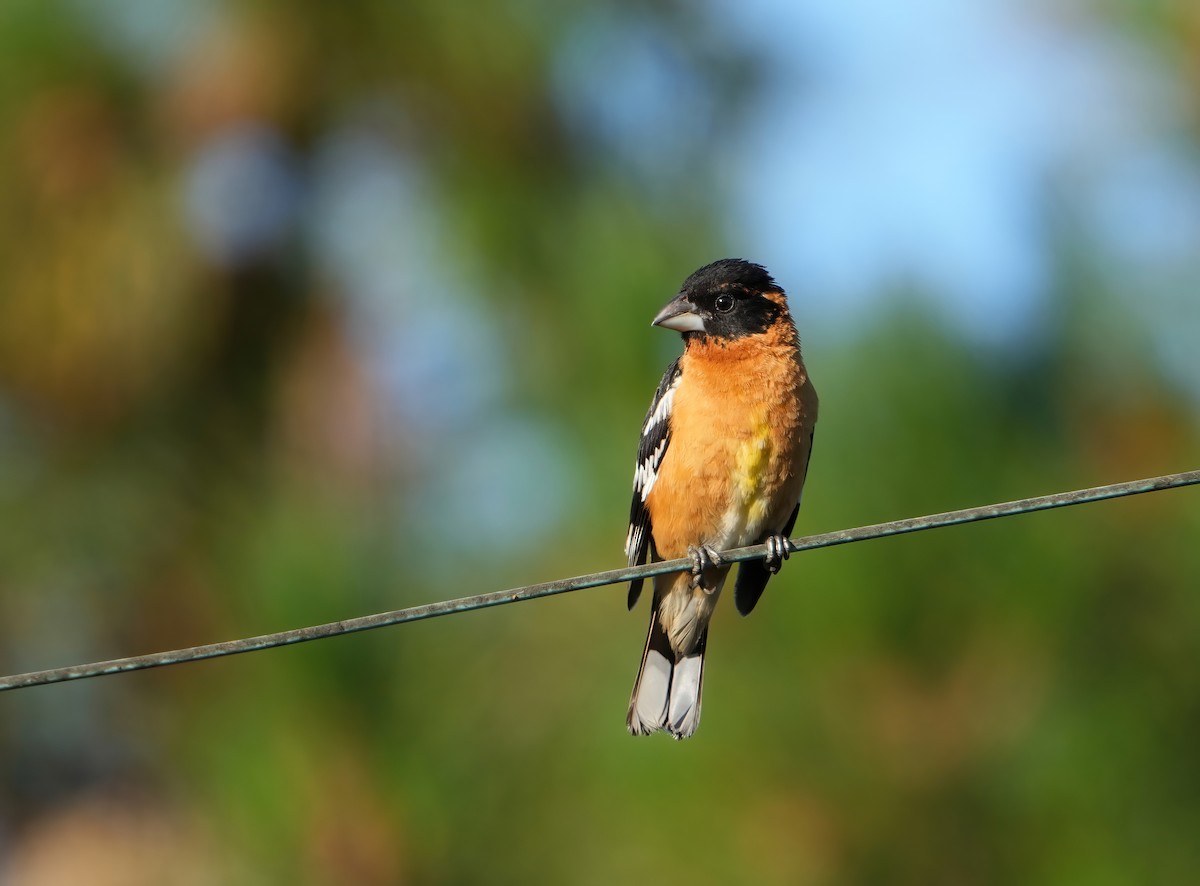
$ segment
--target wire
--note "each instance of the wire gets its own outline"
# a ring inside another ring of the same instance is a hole
[[[0,691],[115,674],[255,651],[528,600],[691,569],[691,559],[683,558],[601,572],[540,584],[428,604],[260,636],[145,655],[0,677]],[[983,506],[830,532],[791,540],[790,551],[797,552],[878,538],[1181,487],[1200,484],[1199,470]],[[722,552],[724,560],[734,562],[764,557],[766,546],[761,544]]]

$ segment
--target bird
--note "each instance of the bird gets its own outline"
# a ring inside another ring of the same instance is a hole
[[[627,730],[636,736],[665,731],[678,740],[694,735],[700,720],[704,666],[710,620],[731,567],[720,552],[752,544],[767,544],[766,558],[741,562],[734,591],[736,610],[748,616],[790,552],[787,539],[794,527],[806,478],[819,402],[801,355],[799,336],[784,291],[763,266],[743,259],[721,259],[696,270],[654,318],[651,325],[682,333],[683,353],[669,365],[656,390],[640,431],[626,548],[629,565],[688,557],[692,570],[654,577],[650,627],[627,715]],[[635,579],[628,589],[628,608],[634,609],[644,580]]]

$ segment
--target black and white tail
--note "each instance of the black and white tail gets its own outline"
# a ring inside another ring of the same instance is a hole
[[[707,627],[692,652],[681,656],[674,652],[660,623],[658,609],[656,605],[652,610],[650,626],[641,665],[632,694],[627,719],[628,730],[635,735],[647,735],[657,731],[667,731],[677,739],[690,737],[698,727],[701,709],[704,658],[706,646]]]

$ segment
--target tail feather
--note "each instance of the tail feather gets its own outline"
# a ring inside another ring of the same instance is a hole
[[[677,739],[689,737],[696,731],[700,720],[704,657],[704,639],[693,653],[681,657],[675,664],[672,679],[670,700],[668,708],[667,730]]]
[[[652,615],[642,662],[630,701],[627,723],[630,732],[635,735],[647,735],[657,731],[667,731],[678,739],[690,737],[699,725],[707,629],[695,649],[687,655],[676,656],[660,623],[656,607]]]

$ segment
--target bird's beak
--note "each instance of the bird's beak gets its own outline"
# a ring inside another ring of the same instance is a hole
[[[681,332],[704,332],[705,328],[703,320],[696,310],[695,305],[688,300],[685,294],[681,293],[669,302],[657,315],[652,322],[652,325]]]

